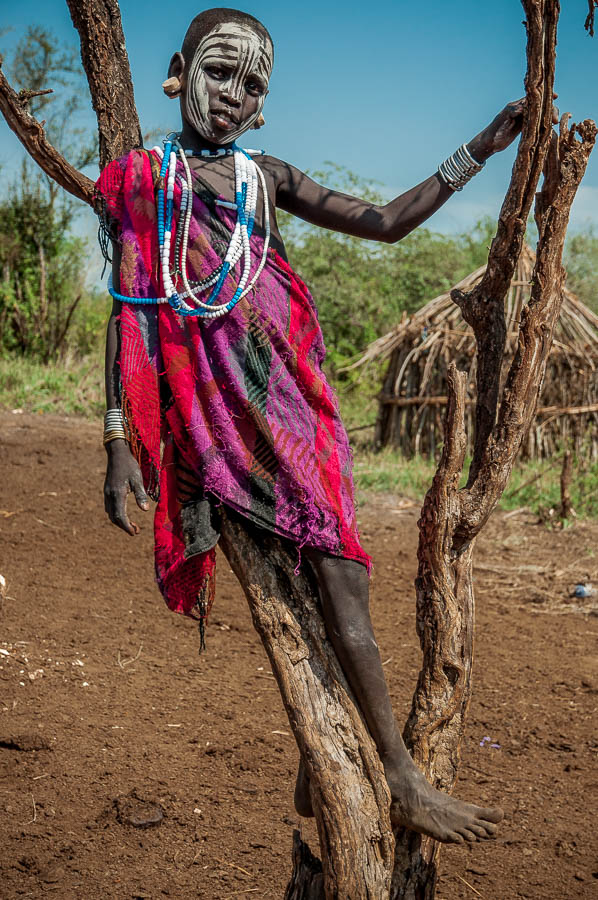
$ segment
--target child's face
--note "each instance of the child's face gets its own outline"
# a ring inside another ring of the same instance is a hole
[[[226,144],[235,140],[255,123],[263,107],[272,66],[272,49],[269,41],[247,27],[238,23],[222,23],[201,40],[189,68],[183,95],[183,114],[191,126],[205,138],[216,144]]]

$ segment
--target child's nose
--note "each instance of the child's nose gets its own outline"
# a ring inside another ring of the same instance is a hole
[[[229,103],[230,105],[239,106],[241,105],[241,98],[240,91],[234,84],[229,82],[230,83],[223,84],[220,92],[222,100]]]

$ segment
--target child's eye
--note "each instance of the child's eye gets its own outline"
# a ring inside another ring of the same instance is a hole
[[[256,95],[261,95],[264,90],[262,83],[254,79],[249,79],[246,83],[246,88],[249,93]]]
[[[209,75],[217,80],[223,80],[226,76],[226,71],[222,68],[218,66],[206,66],[204,70]]]

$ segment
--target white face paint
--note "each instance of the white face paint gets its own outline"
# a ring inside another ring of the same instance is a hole
[[[227,143],[235,140],[255,123],[262,110],[273,63],[272,47],[269,41],[248,27],[239,23],[221,23],[200,41],[190,66],[186,93],[186,112],[189,123],[204,137],[216,143]],[[224,133],[213,121],[213,110],[226,102],[227,97],[239,119],[243,114],[243,104],[246,98],[246,85],[250,77],[254,77],[263,87],[263,93],[257,99],[257,109],[247,118],[234,123],[232,128]],[[207,84],[205,69],[211,67],[221,69],[223,74],[217,85]]]

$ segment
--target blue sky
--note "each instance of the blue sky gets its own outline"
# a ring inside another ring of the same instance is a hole
[[[319,169],[326,159],[342,164],[364,177],[378,179],[388,196],[399,193],[433,173],[442,159],[482,128],[509,100],[522,96],[525,65],[525,34],[520,0],[439,2],[414,3],[401,0],[365,3],[249,1],[240,7],[261,19],[271,32],[275,46],[275,65],[265,109],[266,126],[246,140],[304,169]],[[148,4],[147,0],[120,0],[142,128],[178,128],[178,105],[164,97],[161,88],[171,54],[180,47],[188,21],[205,6],[186,3]],[[583,29],[587,0],[568,0],[563,6],[559,35],[556,87],[561,111],[570,111],[574,118],[598,118],[598,36],[592,40]],[[483,172],[429,221],[429,226],[440,231],[465,230],[484,214],[496,216],[509,179],[514,149],[492,158]],[[64,0],[21,0],[17,3],[0,0],[3,22],[12,27],[0,40],[7,53],[31,22],[50,27],[65,41],[77,41]],[[598,224],[598,150],[573,207],[572,225],[579,228],[590,222]],[[2,159],[15,161],[20,152],[18,140],[1,124]]]

